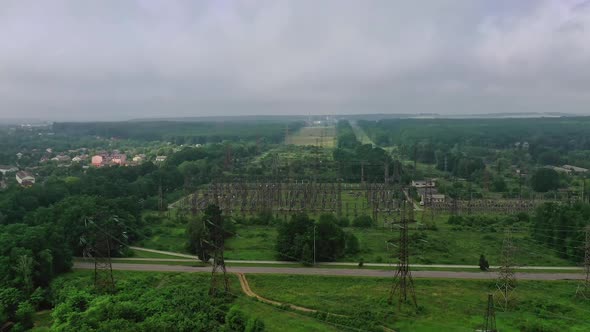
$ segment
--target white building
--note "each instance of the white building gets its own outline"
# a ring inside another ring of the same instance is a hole
[[[562,168],[571,170],[572,172],[579,173],[583,173],[588,172],[588,169],[571,165],[563,165]]]
[[[434,178],[429,180],[418,180],[414,181],[414,179],[411,183],[411,186],[418,188],[434,188],[436,185]]]
[[[446,198],[444,194],[433,194],[431,195],[421,195],[421,198],[420,205],[424,205],[426,203],[444,203]]]

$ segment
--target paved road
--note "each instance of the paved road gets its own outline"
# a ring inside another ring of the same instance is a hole
[[[145,261],[154,261],[163,262],[167,261],[174,262],[188,262],[198,260],[197,256],[166,251],[130,246],[131,249],[155,253],[177,257],[182,257],[182,259],[166,258],[136,258],[132,257],[126,258],[118,258],[115,260],[124,261],[122,260]],[[410,267],[423,268],[475,269],[479,270],[479,266],[475,265],[462,265],[440,264],[410,264]],[[256,264],[270,264],[277,265],[281,264],[288,265],[298,265],[298,262],[286,261],[251,260],[250,260],[225,260],[225,262],[229,264],[233,263]],[[514,269],[539,270],[563,270],[580,271],[584,269],[582,267],[568,266],[519,266]],[[344,266],[358,266],[358,262],[322,262],[321,265]],[[390,268],[396,265],[395,264],[387,263],[364,263],[364,266],[371,267],[386,267]],[[489,266],[493,269],[497,269],[499,266]]]
[[[228,272],[235,273],[273,274],[304,275],[372,277],[392,277],[395,271],[352,269],[314,268],[264,267],[227,267]],[[196,267],[172,265],[146,264],[112,263],[113,270],[172,272],[211,272],[211,267]],[[493,279],[497,277],[497,273],[493,272],[463,272],[441,271],[415,271],[411,274],[417,278],[437,278],[460,279]],[[585,275],[573,273],[520,273],[516,273],[516,278],[527,280],[565,280],[582,279]],[[94,269],[94,263],[74,262],[74,269]]]

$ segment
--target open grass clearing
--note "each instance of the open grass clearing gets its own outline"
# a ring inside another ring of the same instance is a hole
[[[388,305],[387,301],[392,282],[390,278],[357,278],[305,276],[255,275],[249,274],[248,279],[252,290],[262,296],[274,300],[339,314],[380,321],[399,331],[473,331],[482,324],[486,306],[487,293],[495,290],[494,281],[440,280],[415,279],[417,296],[420,308],[417,312],[406,307],[398,312],[396,305]],[[512,312],[497,312],[497,323],[499,331],[520,331],[528,328],[531,331],[587,331],[589,325],[586,318],[590,310],[590,301],[573,298],[577,282],[555,282],[519,281],[517,288],[518,304]]]
[[[331,126],[325,127],[304,127],[289,136],[284,144],[302,145],[307,146],[320,146],[326,148],[331,148],[335,146],[336,136],[336,132],[335,127]]]

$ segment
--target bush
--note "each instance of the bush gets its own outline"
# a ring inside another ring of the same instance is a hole
[[[31,303],[27,302],[23,302],[21,303],[20,303],[17,310],[16,311],[15,316],[17,320],[22,326],[25,330],[27,330],[33,327],[33,316],[35,312],[35,309]]]
[[[362,216],[355,217],[353,220],[352,224],[354,227],[365,228],[371,227],[373,225],[373,221],[371,217],[366,215],[360,215]]]
[[[230,308],[230,309],[225,318],[226,323],[226,327],[227,327],[229,331],[233,331],[238,332],[245,331],[246,325],[246,318],[242,311],[239,310],[239,306],[235,305]]]
[[[350,222],[348,218],[344,216],[343,216],[338,219],[338,225],[341,227],[348,227],[350,224]]]
[[[263,321],[253,317],[248,320],[245,328],[245,332],[260,332],[265,331],[265,326],[263,322]]]
[[[354,234],[350,233],[346,233],[345,252],[349,255],[353,255],[357,254],[360,250],[359,247],[359,243],[357,238]]]
[[[37,288],[36,288],[34,292],[31,294],[30,299],[31,304],[36,308],[39,308],[45,302],[46,298],[46,292],[43,288],[39,287]]]
[[[144,218],[146,224],[153,225],[159,224],[162,222],[162,218],[156,215],[146,215]]]

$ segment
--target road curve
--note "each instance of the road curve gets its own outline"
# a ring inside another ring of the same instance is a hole
[[[231,273],[275,274],[298,275],[337,276],[366,277],[393,277],[394,271],[389,270],[339,269],[327,268],[299,268],[277,267],[228,267],[227,271]],[[112,263],[113,270],[139,271],[168,272],[211,272],[211,267],[197,267],[174,265],[148,264]],[[498,276],[496,272],[465,272],[443,271],[415,271],[411,274],[416,278],[434,278],[457,279],[494,279]],[[584,278],[584,274],[570,273],[531,273],[517,272],[515,278],[525,280],[579,280]],[[76,269],[94,269],[94,263],[75,262],[73,268]]]

